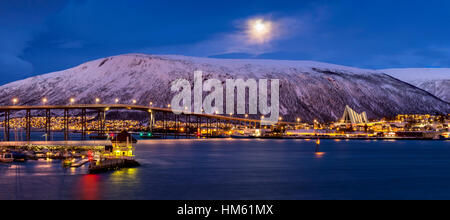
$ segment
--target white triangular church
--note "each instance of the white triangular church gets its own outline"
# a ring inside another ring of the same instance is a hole
[[[347,105],[344,112],[343,116],[341,119],[341,123],[350,124],[362,124],[369,123],[366,112],[359,114],[352,109]]]

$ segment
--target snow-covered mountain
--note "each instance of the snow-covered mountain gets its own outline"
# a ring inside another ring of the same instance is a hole
[[[379,70],[403,81],[410,83],[435,95],[445,101],[450,102],[450,68],[415,68],[409,69],[391,69]]]
[[[100,98],[103,103],[113,103],[116,98],[120,99],[122,103],[130,103],[134,98],[139,104],[146,105],[151,101],[157,106],[166,106],[171,100],[174,94],[170,92],[171,82],[177,79],[182,78],[193,81],[194,71],[203,70],[205,80],[209,78],[227,79],[231,78],[280,79],[281,84],[280,93],[280,111],[288,121],[300,117],[307,122],[316,119],[324,121],[334,121],[341,117],[347,104],[358,112],[366,111],[370,118],[378,118],[403,113],[450,113],[450,104],[442,101],[429,93],[381,72],[308,61],[240,60],[200,58],[177,56],[160,56],[136,54],[130,54],[101,59],[86,63],[68,70],[42,75],[11,83],[0,87],[0,105],[10,105],[11,97],[18,97],[21,105],[39,105],[44,96],[48,99],[50,104],[67,104],[70,97],[75,97],[78,103],[93,103],[96,97]]]

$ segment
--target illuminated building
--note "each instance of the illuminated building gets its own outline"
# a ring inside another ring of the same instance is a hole
[[[345,124],[362,124],[369,123],[366,112],[364,112],[360,114],[357,113],[352,109],[348,106],[346,106],[344,113],[340,121]]]

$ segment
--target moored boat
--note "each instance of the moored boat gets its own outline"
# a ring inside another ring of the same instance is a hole
[[[27,159],[27,155],[24,154],[19,152],[11,152],[11,153],[13,156],[15,162],[25,162]]]
[[[137,143],[137,139],[132,136],[132,135],[125,131],[122,131],[122,132],[118,134],[113,137],[112,137],[111,141],[113,144],[116,143],[124,142],[131,143]]]
[[[14,162],[14,158],[12,153],[2,153],[4,154],[0,154],[0,162],[3,163],[10,163]]]
[[[89,138],[92,140],[108,140],[109,138],[109,136],[107,135],[102,134],[100,135],[91,135]]]
[[[247,139],[252,138],[248,135],[235,135],[237,134],[229,136],[234,139]]]
[[[161,136],[157,136],[151,133],[140,133],[139,138],[147,140],[156,139],[162,139],[162,137]]]
[[[63,161],[63,166],[66,167],[72,167],[70,166],[74,163],[74,159],[70,158],[66,159]]]

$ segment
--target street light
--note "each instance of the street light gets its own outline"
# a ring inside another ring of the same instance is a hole
[[[151,105],[149,106],[153,106],[153,102],[148,103]]]
[[[250,116],[247,114],[245,114],[245,118],[248,118]]]
[[[14,98],[12,99],[13,105],[16,105],[17,104],[19,100],[16,98]]]
[[[116,105],[117,104],[118,104],[120,100],[117,98],[115,100]]]
[[[132,100],[132,103],[135,104],[137,103],[137,100]]]
[[[44,105],[48,102],[48,99],[47,98],[43,98],[42,101]]]
[[[95,99],[96,104],[98,104],[100,101],[100,99],[98,98]]]
[[[75,99],[73,98],[70,99],[70,104],[71,104],[75,103]]]
[[[166,105],[169,107],[167,108],[171,108],[171,104]]]

